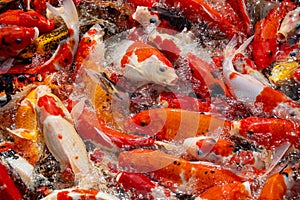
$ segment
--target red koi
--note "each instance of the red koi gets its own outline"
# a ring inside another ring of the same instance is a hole
[[[253,57],[256,65],[258,69],[263,69],[268,67],[276,60],[276,56],[278,48],[277,35],[277,31],[283,18],[285,17],[288,12],[292,10],[296,7],[295,2],[289,1],[284,1],[279,3],[279,5],[269,11],[268,15],[263,19],[256,24],[255,28],[254,39],[252,43],[253,49]]]
[[[9,200],[21,200],[23,199],[21,194],[19,190],[11,178],[6,167],[0,162],[0,194],[1,198]]]
[[[163,2],[170,8],[172,7],[179,8],[180,12],[190,21],[193,22],[198,23],[200,19],[204,21],[212,28],[217,28],[227,35],[227,37],[230,38],[234,35],[240,31],[239,28],[234,25],[230,22],[222,15],[204,0],[195,0],[181,1],[167,0]],[[159,1],[155,0],[157,1],[151,1],[147,0],[149,1],[129,1],[129,3],[135,7],[138,6],[151,6]]]
[[[240,135],[249,139],[255,141],[259,144],[262,145],[268,149],[275,147],[279,145],[284,142],[289,142],[295,145],[296,148],[300,149],[300,127],[298,123],[295,123],[289,120],[273,118],[248,117],[239,121],[233,122],[233,128],[232,126],[233,133]]]
[[[237,181],[243,181],[243,179],[232,172],[219,166],[204,162],[193,162],[182,159],[172,155],[166,154],[160,151],[154,150],[136,149],[132,151],[121,152],[118,159],[119,166],[126,170],[132,171],[138,173],[145,173],[153,180],[170,189],[175,192],[187,194],[198,194],[215,185],[220,185]]]
[[[31,28],[14,26],[10,26],[8,27],[4,27],[0,28],[0,61],[13,57],[17,55],[26,47],[35,40],[38,36],[39,32],[37,28]]]
[[[116,181],[123,186],[125,190],[134,192],[133,193],[133,198],[144,199],[156,199],[156,197],[170,199],[177,199],[173,193],[171,191],[155,182],[146,176],[140,173],[120,172],[117,176]]]
[[[22,10],[8,10],[0,15],[0,24],[10,25],[14,25],[26,27],[37,27],[41,34],[42,33],[50,32],[55,29],[54,28],[54,21],[52,20],[48,20],[47,18],[33,10],[30,10],[26,12]]]
[[[194,111],[199,112],[208,112],[211,110],[209,102],[205,102],[200,100],[196,98],[191,97],[176,93],[170,92],[162,92],[157,99],[157,103],[162,105],[163,107],[170,108],[180,108],[186,110]]]

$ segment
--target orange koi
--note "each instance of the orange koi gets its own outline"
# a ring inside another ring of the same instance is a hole
[[[36,40],[39,34],[39,32],[37,28],[31,28],[14,26],[10,26],[8,27],[4,27],[0,28],[0,61],[2,61],[8,58],[14,57],[14,56],[18,55],[21,51],[35,40]]]
[[[176,140],[178,141],[190,137],[198,136],[220,131],[225,133],[230,129],[230,122],[217,117],[212,114],[208,114],[180,109],[166,108],[157,108],[159,109],[146,110],[139,113],[134,116],[129,118],[123,122],[124,130],[127,130],[128,132],[144,134],[154,137],[159,140]]]
[[[212,187],[208,189],[204,192],[199,195],[199,197],[195,198],[195,200],[208,199],[210,200],[215,199],[231,200],[234,199],[245,200],[252,199],[251,191],[250,187],[249,182],[233,182],[235,183],[230,183],[223,185],[217,185]]]
[[[233,122],[232,133],[240,135],[249,139],[255,141],[259,144],[262,145],[268,149],[275,147],[279,145],[284,142],[289,142],[295,145],[296,148],[300,149],[300,127],[298,123],[295,123],[289,120],[284,119],[270,118],[249,117],[238,121]]]
[[[287,192],[289,190],[293,187],[299,177],[300,171],[300,169],[295,167],[291,167],[291,168],[284,169],[280,172],[276,173],[269,178],[268,178],[263,187],[260,193],[258,200],[280,199],[284,199],[284,196]]]
[[[256,24],[255,29],[254,38],[252,43],[253,49],[253,57],[256,65],[258,69],[263,69],[269,67],[276,59],[277,50],[278,46],[277,39],[277,31],[283,18],[285,17],[287,13],[295,8],[295,2],[289,1],[284,1],[279,3],[279,5],[269,11],[268,15],[263,19]]]
[[[54,30],[54,21],[52,20],[48,20],[47,18],[33,10],[30,10],[26,12],[22,10],[8,10],[0,15],[0,24],[11,25],[21,26],[26,27],[37,27],[40,33],[45,33]]]
[[[205,162],[193,162],[182,159],[172,155],[166,154],[160,151],[156,150],[134,149],[136,150],[121,152],[118,159],[119,165],[121,168],[127,171],[132,171],[136,173],[144,173],[155,181],[177,193],[192,194],[199,194],[203,192],[207,189],[215,185],[220,185],[237,181],[243,181],[243,179],[232,172],[217,165],[215,165]]]

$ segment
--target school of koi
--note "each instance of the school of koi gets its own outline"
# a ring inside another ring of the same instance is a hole
[[[30,199],[175,199],[262,199],[300,199],[300,78],[300,9],[298,0],[269,1],[245,0],[129,0],[117,1],[83,0],[0,0],[0,197],[7,200]]]

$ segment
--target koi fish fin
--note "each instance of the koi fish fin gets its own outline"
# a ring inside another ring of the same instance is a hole
[[[102,72],[98,73],[93,70],[89,69],[86,69],[86,72],[88,76],[104,90],[108,93],[109,93],[116,96],[118,98],[122,100],[123,99],[120,95],[120,92],[110,80],[105,72]]]
[[[62,6],[63,10],[61,10],[52,6],[52,5],[47,2],[47,8],[54,14],[62,17],[66,24],[69,29],[70,27],[71,29],[72,25],[77,25],[78,27],[79,23],[78,14],[75,6],[72,0],[64,0]]]
[[[31,130],[22,128],[17,129],[13,130],[12,130],[8,128],[7,127],[7,131],[9,131],[9,133],[13,134],[13,135],[23,139],[32,140],[37,140],[37,135],[36,131]]]

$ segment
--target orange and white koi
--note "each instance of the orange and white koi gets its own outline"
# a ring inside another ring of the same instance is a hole
[[[0,24],[7,25],[13,25],[27,27],[37,27],[40,33],[45,33],[54,30],[54,21],[52,20],[48,20],[47,18],[33,10],[30,10],[26,12],[22,10],[8,10],[0,15]]]
[[[297,8],[287,13],[280,25],[279,29],[277,32],[277,40],[280,42],[285,42],[291,34],[296,33],[296,35],[299,35],[300,33],[299,31],[300,27],[300,9],[298,6]]]
[[[123,188],[127,191],[131,191],[133,194],[132,198],[145,199],[155,199],[159,198],[170,199],[174,199],[172,200],[179,199],[175,196],[176,195],[166,188],[153,181],[145,175],[141,173],[136,173],[124,172],[124,171],[117,174],[116,181],[123,186]]]
[[[97,184],[100,180],[97,173],[93,169],[91,165],[85,145],[80,137],[76,131],[73,123],[71,115],[65,107],[58,97],[52,94],[50,88],[44,85],[37,86],[37,111],[39,118],[40,129],[42,130],[44,139],[46,144],[48,148],[55,158],[59,161],[62,166],[70,165],[73,172],[75,176],[75,181],[80,185],[84,186],[85,188],[94,184]]]
[[[253,37],[248,38],[237,50],[233,50],[237,42],[235,36],[226,47],[223,65],[223,71],[225,82],[229,88],[231,93],[236,99],[244,101],[257,107],[261,107],[263,111],[270,115],[274,115],[280,118],[285,119],[290,119],[296,121],[300,121],[300,105],[292,100],[284,94],[270,87],[264,85],[263,83],[249,75],[240,73],[236,71],[233,65],[232,61],[234,57],[237,53],[242,53],[251,41]]]
[[[286,119],[268,118],[253,117],[249,117],[239,121],[235,121],[232,125],[232,134],[236,134],[249,139],[255,141],[259,144],[262,145],[268,149],[275,147],[285,142],[288,142],[295,145],[296,148],[300,149],[300,128],[299,124]]]
[[[196,196],[195,200],[201,200],[208,199],[206,200],[215,199],[220,199],[227,200],[238,199],[242,200],[242,199],[246,200],[247,199],[253,199],[253,198],[251,194],[251,190],[250,185],[248,181],[244,182],[236,182],[230,183],[223,185],[217,185],[207,189],[206,191],[202,193],[197,197]]]
[[[71,76],[75,77],[77,73],[83,66],[86,62],[86,60],[95,50],[96,46],[100,44],[102,42],[102,38],[104,34],[104,32],[98,23],[97,25],[93,25],[83,36],[80,41],[78,46],[78,50],[76,52],[74,60],[75,65],[72,73],[73,75]]]
[[[4,61],[6,59],[17,56],[21,51],[35,40],[36,40],[39,34],[39,32],[37,28],[36,27],[32,28],[23,27],[15,26],[7,26],[9,27],[4,27],[0,28],[0,61]]]
[[[173,62],[178,61],[179,58],[183,59],[183,63],[187,63],[189,70],[190,68],[191,77],[188,81],[192,84],[192,87],[195,93],[205,99],[209,99],[211,97],[221,95],[229,95],[226,87],[217,71],[211,58],[207,51],[201,48],[194,42],[193,38],[192,33],[188,32],[184,32],[178,33],[174,35],[163,33],[164,29],[159,29],[157,30],[153,30],[148,37],[150,43],[156,46],[159,50],[163,52],[169,60]]]
[[[215,137],[207,136],[202,136],[198,137],[194,137],[185,139],[183,143],[183,147],[185,147],[187,153],[195,159],[199,160],[212,162],[223,166],[227,166],[235,168],[246,166],[251,166],[255,168],[260,170],[265,169],[268,163],[267,163],[270,158],[271,157],[267,157],[267,152],[260,152],[256,151],[244,150],[236,144],[228,139],[224,139]]]
[[[243,179],[229,170],[225,169],[220,166],[205,162],[194,162],[185,160],[172,155],[167,154],[157,150],[134,149],[136,150],[121,152],[118,159],[119,165],[124,171],[139,173],[144,173],[153,180],[158,182],[162,185],[177,193],[190,194],[199,194],[203,192],[207,189],[215,185],[220,185],[237,181],[243,181]]]
[[[174,85],[178,78],[176,74],[173,66],[169,60],[157,49],[147,44],[141,42],[137,42],[130,40],[122,40],[112,50],[106,50],[113,52],[110,56],[112,59],[112,64],[111,68],[115,70],[118,69],[118,74],[112,74],[111,78],[116,84],[120,84],[120,78],[119,76],[123,77],[128,81],[134,82],[139,84],[154,83],[166,86]]]
[[[277,37],[276,35],[280,25],[280,23],[287,13],[295,8],[295,2],[289,1],[284,1],[277,4],[279,5],[270,10],[267,16],[256,24],[253,42],[252,41],[253,51],[253,58],[258,69],[263,69],[268,67],[276,60],[276,56],[278,48]]]
[[[116,200],[120,199],[111,194],[110,194],[93,189],[73,188],[66,188],[68,189],[55,190],[51,193],[42,199],[45,200],[67,200],[65,199],[72,200],[84,200],[88,199],[103,200]]]
[[[159,109],[146,110],[139,113],[134,116],[124,120],[123,128],[129,132],[136,133],[145,134],[153,137],[159,140],[175,140],[179,141],[186,138],[191,137],[210,134],[216,133],[225,134],[230,129],[231,123],[228,121],[213,115],[214,114],[208,114],[180,109],[168,108],[157,108]]]
[[[296,183],[299,179],[300,175],[300,168],[298,167],[290,167],[285,169],[284,169],[279,172],[274,174],[269,178],[266,180],[258,198],[258,200],[279,199],[284,199],[284,197],[287,193]]]
[[[75,5],[72,0],[64,0],[62,5],[63,9],[63,12],[57,8],[55,8],[49,4],[47,4],[47,8],[53,13],[57,15],[62,17],[67,26],[69,34],[68,39],[61,42],[52,57],[44,63],[40,65],[33,67],[25,72],[31,74],[35,73],[39,73],[43,75],[53,72],[61,70],[65,70],[66,71],[70,70],[71,65],[73,61],[75,53],[76,53],[79,41],[79,23],[78,16]]]

